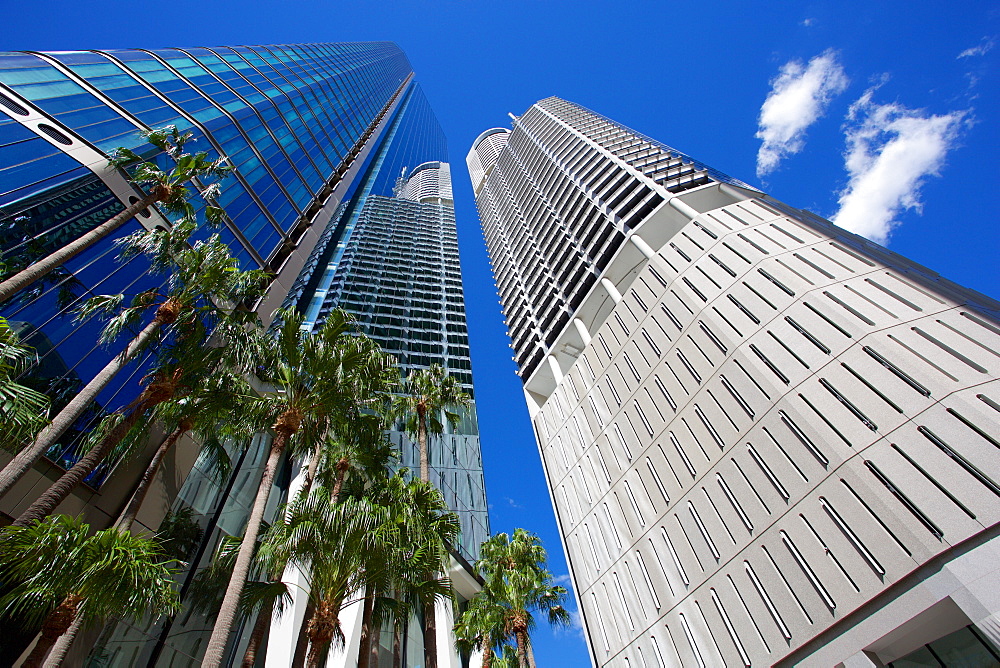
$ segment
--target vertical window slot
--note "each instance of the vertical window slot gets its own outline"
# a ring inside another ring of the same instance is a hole
[[[779,415],[782,421],[789,429],[798,440],[802,443],[824,468],[828,467],[829,460],[803,431],[783,410],[779,410]]]
[[[834,387],[829,381],[824,378],[819,378],[820,384],[829,392],[859,420],[875,433],[878,429],[877,425],[870,420],[867,416]]]
[[[846,337],[849,338],[853,338],[851,334],[825,314],[808,302],[802,302],[806,307]]]
[[[670,406],[675,413],[677,410],[677,405],[665,387],[658,375],[654,374],[654,381],[657,387],[666,399]]]
[[[836,603],[832,598],[815,573],[793,542],[790,537],[784,530],[780,530],[779,534],[786,547],[801,569],[829,609],[832,613],[836,608]]]
[[[679,615],[685,635],[697,662],[699,668],[705,668],[705,664],[695,638],[691,630],[686,617],[683,613],[679,613]]]
[[[670,540],[665,528],[661,527],[661,535],[667,547],[673,562],[685,586],[690,586],[690,581]]]
[[[767,478],[772,485],[787,503],[791,497],[773,472],[751,444],[747,443],[748,451],[752,458]]]
[[[736,648],[743,664],[744,668],[751,668],[751,661],[740,639],[732,622],[723,605],[719,596],[714,588],[710,588],[710,595],[717,612],[722,619],[726,628],[727,632]]]
[[[720,350],[725,355],[728,351],[726,347],[703,321],[699,321],[699,327]]]
[[[826,345],[821,342],[814,336],[789,316],[785,316],[784,319],[788,323],[805,338],[809,341],[825,354],[830,356],[831,350]]]
[[[720,379],[724,386],[734,399],[752,420],[755,416],[755,413],[743,397],[739,393],[729,380],[724,375],[720,374]]]
[[[636,501],[628,481],[624,481],[624,486],[631,505],[638,519],[640,526],[645,527],[645,521]]]
[[[849,372],[853,376],[881,399],[888,405],[902,415],[904,412],[899,406],[873,385],[873,384],[863,377],[851,367],[842,361],[841,366]]]
[[[762,322],[752,313],[740,302],[731,294],[727,294],[728,299],[745,315],[755,324],[759,325]]]
[[[696,470],[673,432],[669,432],[669,437],[676,450],[693,479],[697,478]]]
[[[894,443],[890,446],[909,463],[931,483],[936,488],[972,519],[976,519],[976,515],[964,504],[947,489],[943,486],[910,456],[896,444]]]
[[[750,344],[749,347],[752,352],[774,373],[783,384],[787,385],[791,384],[789,378],[754,344]]]
[[[658,610],[662,607],[658,598],[644,562],[643,558],[640,552],[636,549],[635,555],[638,566],[647,587],[648,592],[653,602],[654,607]]]
[[[730,503],[749,533],[753,533],[754,528],[753,524],[730,488],[718,471],[716,475],[718,483],[727,499]]]
[[[682,277],[682,281],[694,292],[696,296],[704,302],[707,303],[708,301],[707,297],[686,277]]]
[[[688,509],[694,521],[710,550],[717,562],[720,560],[721,556],[715,544],[692,502],[688,499],[687,503]]]
[[[670,500],[669,496],[656,469],[648,456],[645,459],[647,466],[660,493],[663,498],[665,503],[669,504]]]
[[[926,397],[931,396],[931,391],[926,388],[874,350],[868,346],[864,346],[863,351],[917,392]]]
[[[714,427],[710,422],[707,417],[699,406],[695,403],[695,413],[699,418],[721,450],[725,450],[725,443]]]
[[[904,552],[908,556],[912,556],[911,552],[893,532],[889,528],[884,522],[879,515],[874,512],[868,504],[851,486],[845,479],[841,478],[840,481],[844,486],[871,516],[886,532],[897,544]]]
[[[943,531],[912,502],[871,460],[864,460],[864,464],[872,473],[890,492],[927,530],[939,540],[943,540]]]
[[[964,457],[954,450],[931,430],[923,426],[919,426],[918,431],[958,464],[994,494],[1000,497],[1000,487],[988,476]]]
[[[790,632],[757,576],[749,562],[745,560],[744,563],[746,573],[776,625],[786,641],[790,641],[792,637]]]
[[[696,382],[697,384],[701,384],[702,380],[700,376],[691,364],[680,350],[676,350],[676,354],[677,356]]]

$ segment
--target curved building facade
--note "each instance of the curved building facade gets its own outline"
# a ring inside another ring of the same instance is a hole
[[[997,303],[803,210],[795,209],[580,106],[550,97],[519,117],[478,192],[477,203],[594,661],[599,666],[916,665],[925,655],[947,657],[940,665],[996,665],[1000,598],[996,597],[1000,479],[1000,326]]]

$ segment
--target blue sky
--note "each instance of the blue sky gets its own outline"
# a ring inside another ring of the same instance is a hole
[[[534,101],[554,94],[572,100],[643,132],[786,201],[888,241],[889,247],[964,285],[1000,298],[997,186],[1000,175],[1000,2],[833,2],[705,3],[479,0],[319,2],[190,1],[125,3],[107,0],[23,3],[1,0],[6,27],[0,49],[45,50],[367,40],[394,40],[406,51],[449,139],[488,492],[494,532],[523,527],[540,534],[549,549],[552,571],[567,573],[520,387],[514,372],[463,160],[472,140],[486,127],[509,126],[508,111],[520,115]],[[537,663],[545,668],[587,665],[587,654],[578,630],[551,632],[541,626],[535,636]]]

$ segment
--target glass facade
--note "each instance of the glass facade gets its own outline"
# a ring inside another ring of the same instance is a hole
[[[221,230],[197,230],[196,236],[219,232],[244,268],[265,268],[275,273],[270,304],[300,307],[315,326],[337,305],[355,313],[361,329],[399,357],[405,373],[438,361],[473,392],[450,181],[434,200],[396,196],[408,176],[430,170],[447,174],[446,139],[401,50],[390,42],[328,44],[0,54],[0,261],[4,272],[19,269],[101,223],[143,195],[115,174],[105,174],[106,157],[123,145],[168,168],[168,159],[138,139],[139,130],[173,125],[194,135],[189,150],[224,156],[233,169],[217,200],[228,216]],[[179,533],[179,554],[191,567],[180,577],[185,610],[171,620],[108,627],[87,662],[95,666],[198,666],[213,622],[192,604],[191,591],[222,537],[242,533],[269,441],[259,434],[248,449],[234,449],[235,467],[228,479],[217,480],[199,459],[181,484],[162,526]],[[96,345],[101,323],[76,321],[72,315],[82,300],[95,294],[136,293],[156,286],[142,258],[119,262],[114,240],[139,229],[169,222],[160,211],[146,212],[69,262],[51,276],[0,305],[0,312],[39,353],[40,361],[26,380],[51,394],[57,411],[122,349]],[[461,515],[463,533],[457,551],[471,561],[489,531],[474,407],[458,429],[431,443],[434,474],[450,505]],[[141,358],[117,375],[47,458],[59,467],[71,466],[80,440],[104,414],[135,399],[147,366]],[[288,463],[275,480],[268,517],[284,498],[293,469]],[[413,445],[402,433],[390,435],[402,449],[402,464],[415,469]],[[98,489],[115,470],[106,466],[87,481]],[[247,634],[234,634],[231,656],[238,656]],[[410,642],[416,664],[421,662],[419,642]],[[196,191],[195,208],[205,207]]]

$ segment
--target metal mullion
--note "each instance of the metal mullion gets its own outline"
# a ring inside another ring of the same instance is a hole
[[[262,46],[258,48],[266,49],[274,58],[283,63],[288,70],[299,79],[302,88],[297,87],[302,93],[303,99],[307,102],[310,95],[315,101],[318,108],[322,110],[330,123],[330,127],[345,146],[345,150],[349,152],[349,147],[355,143],[344,137],[339,127],[343,124],[338,116],[332,116],[328,110],[328,105],[322,101],[311,83],[307,82],[293,65],[293,61],[285,62],[267,46]],[[344,164],[347,154],[346,152],[341,158],[341,164]],[[329,96],[324,92],[324,97],[330,102]],[[283,74],[288,81],[294,85],[293,81]],[[336,151],[335,144],[330,143]]]
[[[302,87],[298,85],[285,74],[280,71],[253,47],[245,45],[246,49],[253,53],[273,72],[275,77],[284,80],[295,92],[295,96],[313,112],[313,123],[308,122],[303,115],[291,93],[283,91],[295,111],[304,122],[307,128],[315,138],[316,134],[311,127],[315,125],[328,141],[329,150],[323,150],[321,142],[317,141],[317,145],[321,148],[325,159],[334,172],[343,161],[343,158],[339,155],[335,140],[323,120],[324,115],[336,134],[335,124],[321,104],[318,110],[310,104]],[[275,83],[275,78],[264,76],[281,90],[281,86]],[[336,161],[329,156],[330,150],[337,157]],[[271,57],[277,59],[272,52]]]
[[[309,123],[291,98],[290,93],[284,90],[270,77],[265,74],[258,65],[256,65],[247,57],[241,52],[236,50],[236,48],[245,48],[252,51],[249,47],[229,47],[234,53],[242,59],[260,75],[264,79],[270,83],[277,91],[279,95],[283,96],[290,106],[292,111],[301,122],[306,131],[320,150],[322,160],[331,170],[335,169],[333,163],[322,149],[322,145]],[[313,159],[311,155],[308,155],[320,174],[324,173],[319,167]],[[271,67],[266,61],[254,52],[257,58],[262,63],[268,67]],[[272,67],[272,72],[277,73]]]
[[[112,55],[106,52],[95,51],[118,65],[131,77],[170,107],[176,110],[178,114],[188,120],[194,127],[198,128],[206,139],[216,150],[221,157],[227,155],[222,147],[212,136],[202,123],[191,114],[183,110],[180,106],[143,79]],[[242,185],[251,198],[258,206],[266,218],[284,239],[286,235],[245,178],[239,171],[234,169],[232,173]],[[259,261],[260,266],[265,266],[263,259],[253,246],[249,245],[247,247],[254,259]],[[237,232],[237,237],[244,241],[242,233]],[[214,101],[208,100],[217,108]]]
[[[302,212],[293,201],[291,197],[270,166],[233,115],[207,95],[158,55],[150,51],[140,49],[139,51],[146,53],[158,61],[182,81],[204,98],[230,120],[252,151],[258,158],[264,168],[270,175],[279,189],[290,203],[295,211],[301,216]],[[261,201],[260,206],[265,211],[268,218],[279,232],[282,237],[287,239],[287,234],[268,211],[265,205]],[[202,126],[207,135],[211,134]],[[226,155],[221,150],[219,154]],[[208,72],[207,68],[202,67]],[[238,171],[234,169],[234,173]]]
[[[339,81],[340,75],[331,73],[329,77],[321,78],[320,89],[325,83],[333,95],[333,99],[337,99],[350,100],[351,97],[345,87],[341,86]],[[341,123],[350,129],[363,134],[366,124],[357,123],[357,114],[347,113],[345,116],[346,121]],[[301,60],[297,60],[296,65],[304,72],[308,73],[313,72],[319,75],[319,71]],[[296,54],[300,56],[303,51],[296,45],[291,45],[287,48],[295,50]],[[329,98],[329,94],[323,93]],[[357,142],[350,142],[352,145]]]
[[[231,86],[193,56],[182,49],[176,49],[184,53],[224,86],[231,91],[252,110],[293,169],[312,196],[315,197],[318,191],[314,192],[302,173],[296,166],[290,156],[256,107],[252,104]],[[264,97],[267,102],[273,106],[279,117],[284,121],[284,116],[279,108],[273,103],[271,99],[217,53],[208,48],[204,49],[218,58],[224,63],[241,79]],[[298,135],[286,123],[286,125],[300,147],[308,158],[308,152],[298,140]],[[321,172],[309,158],[317,173]]]
[[[257,49],[265,49],[272,59],[282,63],[279,57],[263,46],[244,46],[259,58],[274,72],[275,76],[280,78],[293,88],[298,99],[313,112],[315,123],[330,142],[329,145],[336,154],[337,149],[334,140],[329,131],[327,125],[335,129],[336,123],[326,110],[325,105],[313,105],[307,97],[308,85],[300,78],[298,84],[274,63],[269,62]],[[298,109],[298,104],[289,94],[289,101],[302,118],[302,112]],[[333,166],[333,161],[327,157],[328,162]],[[323,117],[327,119],[325,125]],[[273,82],[274,78],[268,78]],[[311,124],[307,123],[307,127]]]

